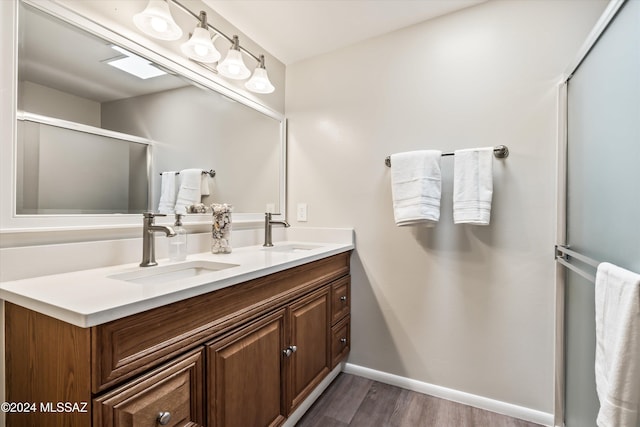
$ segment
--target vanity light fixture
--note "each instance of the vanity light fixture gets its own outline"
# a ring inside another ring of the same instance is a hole
[[[245,83],[245,87],[249,90],[256,93],[264,93],[262,94],[272,93],[275,89],[271,83],[268,78],[267,72],[264,63],[264,55],[260,55],[260,60],[258,65],[255,69],[253,74],[249,80]]]
[[[199,22],[197,26],[194,30],[189,40],[181,45],[182,52],[189,58],[199,62],[208,63],[213,63],[218,61],[221,57],[221,55],[215,47],[212,39],[207,27],[207,16],[205,11],[200,11]]]
[[[147,7],[140,13],[134,15],[133,20],[136,27],[148,35],[161,40],[177,40],[182,37],[183,31],[175,22],[171,14],[168,3],[164,0],[149,0]]]
[[[229,49],[227,55],[223,61],[217,65],[217,69],[220,74],[228,78],[235,79],[245,79],[249,77],[251,73],[244,63],[241,52],[239,48],[239,39],[237,35],[234,35],[232,45]]]
[[[239,80],[250,78],[244,85],[248,90],[256,93],[265,94],[274,92],[275,88],[269,80],[265,66],[264,55],[256,56],[240,45],[238,36],[229,37],[208,23],[206,12],[202,11],[197,15],[177,0],[149,0],[148,6],[144,11],[134,15],[134,22],[137,27],[146,34],[152,37],[163,40],[178,40],[182,35],[182,31],[173,20],[168,5],[173,4],[199,21],[188,41],[180,46],[182,53],[192,60],[203,63],[219,63],[214,71],[227,78]],[[219,35],[225,38],[231,45],[224,60],[219,62],[221,55],[215,47],[214,42]],[[245,64],[242,57],[243,53],[253,58],[259,63],[252,74]],[[213,31],[215,35],[212,40],[209,30]],[[168,32],[172,32],[169,39]]]

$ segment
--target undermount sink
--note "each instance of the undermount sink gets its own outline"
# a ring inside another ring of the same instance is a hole
[[[278,246],[276,243],[273,247],[266,247],[261,250],[273,252],[293,253],[304,252],[315,249],[322,247],[319,245],[297,244],[287,244]]]
[[[232,264],[208,261],[191,261],[191,262],[155,267],[150,267],[132,272],[124,273],[108,276],[109,278],[139,284],[161,284],[194,277],[238,266],[237,264]]]

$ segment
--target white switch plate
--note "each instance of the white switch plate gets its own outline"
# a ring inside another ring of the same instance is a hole
[[[302,222],[306,222],[307,220],[307,210],[308,208],[306,203],[298,203],[297,206],[297,221]]]

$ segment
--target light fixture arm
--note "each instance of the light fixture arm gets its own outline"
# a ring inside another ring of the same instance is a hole
[[[206,12],[204,11],[200,11],[200,16],[199,14],[198,21],[199,19],[198,27],[206,29],[208,29],[207,16]]]
[[[202,11],[199,16],[193,12],[185,6],[178,0],[168,0],[175,5],[184,12],[190,15],[196,19],[200,22],[199,26],[203,28],[209,28],[217,34],[225,38],[229,43],[234,44],[234,38],[228,36],[221,31],[210,24],[206,20],[206,12]],[[238,42],[235,47],[239,50],[250,56],[259,63],[261,59],[243,47]],[[201,19],[203,12],[205,16],[204,21]],[[204,24],[205,26],[200,25]]]

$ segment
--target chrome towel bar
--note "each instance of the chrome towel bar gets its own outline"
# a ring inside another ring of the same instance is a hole
[[[496,158],[503,159],[508,157],[509,155],[509,151],[507,146],[503,145],[499,145],[495,147],[494,148],[494,155]],[[391,159],[388,155],[385,159],[385,165],[388,167],[392,166],[391,165]],[[442,156],[452,156],[456,153],[452,152],[444,152],[443,151]]]
[[[595,283],[595,275],[591,274],[568,262],[570,257],[592,267],[597,268],[600,262],[574,251],[563,245],[555,245],[555,259],[558,263],[571,270],[588,280]]]
[[[216,173],[215,171],[211,169],[212,170],[207,171],[203,170],[202,173],[203,174],[208,174],[211,178],[215,177]],[[181,172],[176,172],[176,176],[177,175]],[[162,173],[159,174],[162,175]]]

